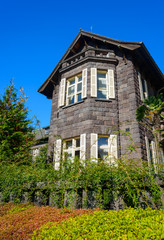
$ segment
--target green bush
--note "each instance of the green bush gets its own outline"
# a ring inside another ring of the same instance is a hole
[[[117,211],[97,211],[92,214],[79,216],[74,219],[71,219],[60,224],[54,223],[49,223],[41,227],[40,230],[36,230],[33,235],[32,240],[40,240],[45,239],[47,240],[52,239],[59,240],[66,239],[64,240],[75,239],[88,239],[86,240],[93,239],[95,240],[100,239],[132,239],[153,239],[157,240],[160,239],[164,239],[164,210],[154,210],[147,208],[146,210],[140,209],[135,209],[129,208],[129,209]]]

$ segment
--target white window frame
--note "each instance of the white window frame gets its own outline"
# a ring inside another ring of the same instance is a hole
[[[80,143],[80,136],[78,137],[72,138],[64,140],[63,143],[63,157],[65,160],[65,155],[68,154],[72,153],[70,154],[72,155],[69,159],[72,161],[75,157],[75,152],[78,151],[80,152],[81,149],[79,145],[77,148],[76,144],[78,139]],[[72,147],[67,149],[66,146],[66,145],[68,141],[71,141],[72,143]],[[80,157],[80,153],[79,155],[79,159]]]
[[[153,166],[154,168],[155,173],[157,173],[158,169],[157,170],[158,166],[157,167],[158,162],[157,149],[155,141],[152,140],[152,141],[149,140],[147,136],[145,136],[146,149],[147,153],[148,166],[150,167]]]
[[[98,73],[104,73],[106,74],[106,78],[101,78],[106,80],[106,89],[103,91],[106,91],[106,98],[99,98],[100,100],[103,99],[115,99],[115,82],[114,73],[114,69],[103,69],[91,68],[91,97],[97,97],[98,95]]]
[[[107,147],[106,147],[103,149],[108,148],[108,155],[104,160],[109,163],[112,164],[114,163],[116,165],[115,159],[119,158],[118,157],[118,146],[117,135],[111,134],[110,136],[108,135],[100,135],[93,133],[91,133],[91,148],[90,152],[91,160],[96,161],[98,160],[98,150],[99,148],[98,143],[98,139],[103,138],[101,137],[106,137],[108,138],[108,142]]]
[[[141,100],[143,101],[148,98],[149,94],[148,91],[148,87],[147,80],[141,76],[140,72],[138,72],[138,78],[139,82],[140,94]],[[145,89],[145,91],[143,90]],[[143,88],[144,86],[144,89]]]
[[[82,81],[82,74],[83,73],[79,74],[68,79],[67,80],[67,86],[66,101],[66,105],[70,105],[76,103],[82,101],[82,92],[83,87],[82,84],[83,86]],[[70,94],[69,96],[69,90],[70,86],[72,87],[74,87],[74,94]],[[70,96],[74,96],[74,101],[73,103],[69,103],[69,97],[72,97]],[[81,89],[82,90],[78,91],[78,85],[81,84]],[[81,94],[81,100],[79,101],[78,100],[78,95]],[[72,84],[70,85],[71,81],[75,80],[73,81],[75,81],[74,84]],[[77,81],[79,80],[80,77],[81,79],[81,81]]]
[[[106,150],[107,150],[108,154],[108,156],[101,160],[105,160],[108,159],[110,153],[109,152],[109,136],[105,135],[98,135],[98,152],[99,150],[99,149]],[[105,146],[101,146],[101,149],[99,146],[99,139],[101,139],[102,138],[107,138],[107,145]]]
[[[109,89],[108,84],[108,72],[105,70],[99,70],[98,68],[97,73],[97,98],[98,96],[98,91],[102,92],[106,92],[106,98],[99,98],[102,99],[108,99],[108,92],[109,90],[108,87]],[[106,88],[105,89],[101,88],[98,88],[98,82],[99,80],[103,80],[106,81]],[[99,77],[98,79],[98,74],[105,74],[106,77],[104,78]]]
[[[81,70],[83,71],[67,79],[66,78],[62,78],[60,82],[58,97],[58,107],[60,107],[74,104],[81,101],[86,98],[87,98],[87,73],[88,71],[86,67],[85,69]],[[69,95],[69,88],[71,80],[72,80],[75,79],[75,83],[71,86],[74,86],[75,87],[75,91],[74,94],[71,94]],[[70,103],[69,105],[69,96],[75,96],[74,97],[74,103]],[[78,84],[81,84],[81,89],[79,92],[78,89]],[[78,100],[78,95],[81,94],[81,100]],[[78,81],[79,77],[81,77],[81,81],[79,83]]]

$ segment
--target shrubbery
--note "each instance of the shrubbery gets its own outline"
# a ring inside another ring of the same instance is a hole
[[[29,200],[33,201],[33,198],[37,191],[40,191],[47,199],[52,192],[55,196],[54,199],[54,203],[60,207],[64,207],[64,196],[66,191],[72,191],[74,198],[78,197],[79,191],[84,191],[87,195],[87,192],[94,192],[95,200],[99,208],[110,209],[110,204],[118,198],[122,198],[126,206],[136,207],[140,206],[145,207],[150,206],[154,208],[161,206],[161,189],[157,182],[156,178],[154,178],[154,172],[147,168],[144,163],[138,168],[138,162],[128,160],[128,162],[123,158],[117,160],[117,166],[110,165],[102,161],[98,163],[87,160],[85,167],[77,158],[73,163],[64,162],[60,171],[54,171],[53,164],[48,164],[40,158],[33,163],[29,165],[6,164],[0,163],[0,192],[2,192],[2,197],[3,201],[8,201],[12,197],[16,203],[22,200],[24,192],[28,192]],[[83,201],[83,207],[87,208],[87,199]],[[38,187],[39,183],[43,183],[41,188]]]
[[[23,240],[29,239],[30,235],[34,232],[33,231],[50,221],[54,222],[58,222],[58,223],[71,217],[72,218],[78,215],[91,213],[93,211],[91,210],[76,210],[62,209],[58,209],[50,207],[37,207],[27,203],[25,204],[18,204],[8,203],[6,204],[0,204],[0,239],[3,240],[8,240],[12,239]]]
[[[164,238],[164,210],[153,210],[149,208],[145,210],[140,208],[136,209],[130,208],[118,211],[108,210],[97,211],[80,209],[78,210],[71,210],[66,208],[62,209],[58,209],[50,207],[37,207],[27,203],[25,204],[19,204],[7,203],[5,204],[0,204],[0,239],[5,240],[15,239],[20,240],[33,239],[31,240],[52,239],[56,240],[71,239],[103,239],[139,239],[143,240],[148,239],[152,239],[156,240]]]
[[[139,209],[133,209],[129,208],[129,209],[117,211],[97,211],[92,214],[87,215],[83,215],[70,220],[66,221],[61,224],[52,223],[48,223],[40,228],[39,230],[36,230],[31,240],[42,240],[46,239],[48,240],[77,239],[92,239],[96,240],[121,239],[139,239],[143,240],[148,239],[152,239],[156,240],[164,238],[164,210],[159,210],[145,209],[147,210]]]

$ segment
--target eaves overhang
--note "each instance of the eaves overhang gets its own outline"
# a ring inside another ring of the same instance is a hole
[[[164,77],[162,73],[152,57],[143,43],[144,42],[140,42],[124,41],[118,40],[106,37],[96,34],[92,33],[82,30],[80,30],[80,31],[75,38],[63,56],[59,62],[53,70],[49,76],[45,81],[40,87],[38,90],[38,92],[43,94],[43,95],[47,96],[47,98],[51,99],[52,97],[54,86],[56,83],[57,85],[57,79],[58,71],[61,66],[61,65],[66,59],[73,48],[80,38],[84,37],[88,37],[95,40],[101,41],[105,43],[111,44],[119,48],[123,48],[136,53],[139,52],[143,55],[145,55],[149,60],[153,68],[157,74],[160,78],[163,83],[164,81]]]

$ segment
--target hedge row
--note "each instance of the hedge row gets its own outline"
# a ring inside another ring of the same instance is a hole
[[[145,209],[147,210],[129,208],[129,209],[118,211],[97,211],[92,214],[79,216],[73,219],[69,219],[68,221],[63,221],[62,224],[50,223],[50,222],[45,225],[41,227],[41,229],[35,231],[32,240],[54,240],[63,240],[61,239],[67,240],[72,239],[70,240],[92,239],[96,240],[100,239],[104,240],[115,239],[131,239],[129,240],[138,239],[152,239],[156,240],[160,239],[164,239],[164,210],[159,210]]]

